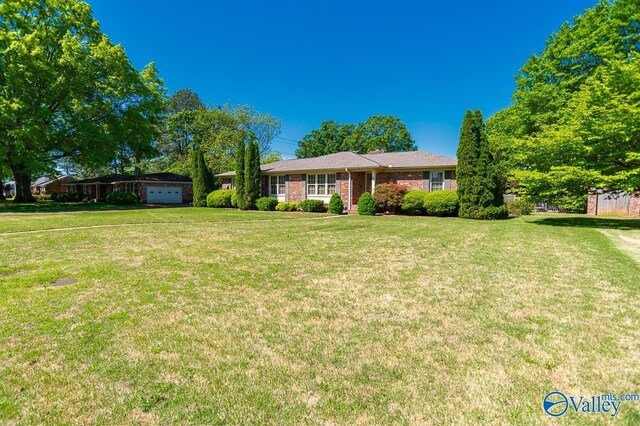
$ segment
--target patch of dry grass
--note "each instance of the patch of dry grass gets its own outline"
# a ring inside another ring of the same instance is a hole
[[[369,424],[376,423],[552,423],[541,408],[542,397],[552,389],[577,394],[637,391],[640,380],[640,305],[638,279],[640,268],[599,231],[587,228],[541,226],[535,219],[492,222],[406,217],[345,217],[332,220],[316,220],[296,215],[192,212],[173,209],[153,218],[164,225],[117,228],[99,228],[0,236],[0,247],[22,261],[0,270],[11,275],[0,279],[0,377],[0,421],[26,423],[63,422],[160,424],[173,423]],[[623,406],[616,420],[633,423],[640,419],[640,406],[629,403]],[[560,421],[578,423],[606,421],[603,416],[567,414]],[[59,278],[79,278],[79,283],[54,289],[49,284]],[[132,222],[150,219],[133,211],[110,216],[119,222],[128,213]],[[106,213],[94,213],[98,224],[110,223]],[[84,226],[91,225],[90,215],[78,213]],[[180,223],[179,215],[195,215]]]

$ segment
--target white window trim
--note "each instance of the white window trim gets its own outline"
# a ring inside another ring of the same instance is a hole
[[[269,192],[270,196],[275,198],[282,199],[286,198],[286,175],[269,175]],[[276,187],[276,193],[273,192],[273,185],[277,186]],[[273,181],[275,177],[275,185]]]
[[[306,192],[307,198],[312,199],[329,199],[338,190],[337,183],[337,173],[322,173],[320,174],[308,174],[306,178]],[[318,177],[322,175],[324,183],[320,184],[318,182]],[[313,176],[314,183],[309,185],[309,176]],[[324,188],[324,194],[319,194],[318,188]],[[329,183],[329,176],[333,176],[333,183]],[[310,194],[309,188],[312,187],[314,194]],[[331,186],[333,186],[333,190],[328,189]]]
[[[432,193],[432,191],[444,190],[445,188],[445,171],[443,170],[431,170],[429,174],[429,189]],[[441,173],[442,175],[442,183],[438,182],[443,186],[439,189],[434,189],[433,186],[434,183],[433,176],[434,173]]]

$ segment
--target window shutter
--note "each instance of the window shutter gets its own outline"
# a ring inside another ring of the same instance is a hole
[[[285,175],[285,201],[289,201],[289,175]]]
[[[425,171],[424,173],[423,171],[423,190],[430,191],[430,173],[429,171]]]

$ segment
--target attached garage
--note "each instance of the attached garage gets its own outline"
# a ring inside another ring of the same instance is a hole
[[[146,193],[146,202],[152,204],[179,204],[183,202],[182,186],[167,186],[163,187],[159,186],[147,186]]]

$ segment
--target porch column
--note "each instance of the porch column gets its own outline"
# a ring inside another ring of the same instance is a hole
[[[97,183],[96,186],[96,202],[99,198],[99,183]]]
[[[373,170],[371,176],[371,193],[372,195],[375,193],[376,179],[376,172],[377,171]]]

